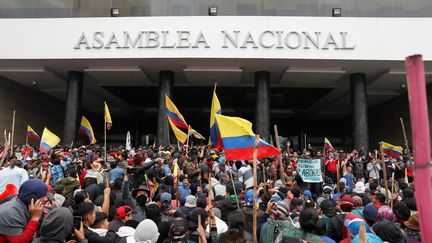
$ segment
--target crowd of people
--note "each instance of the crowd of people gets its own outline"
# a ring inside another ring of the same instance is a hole
[[[190,148],[175,146],[161,147],[137,147],[127,150],[120,146],[110,146],[105,157],[104,149],[100,145],[83,146],[71,148],[58,146],[46,153],[41,153],[35,148],[26,154],[25,146],[12,148],[14,153],[5,153],[0,166],[0,242],[90,242],[152,242],[253,242],[254,228],[259,242],[359,242],[360,232],[364,232],[367,242],[421,242],[421,237],[413,184],[412,158],[405,155],[395,158],[386,155],[383,162],[379,153],[354,150],[350,152],[307,149],[301,152],[293,150],[288,143],[281,156],[260,159],[256,162],[257,178],[253,176],[253,161],[227,161],[223,150],[214,149],[209,146],[197,146]],[[298,158],[312,158],[321,160],[323,183],[305,183],[297,171]],[[254,202],[254,179],[258,185]],[[257,211],[256,225],[254,225],[254,209]]]

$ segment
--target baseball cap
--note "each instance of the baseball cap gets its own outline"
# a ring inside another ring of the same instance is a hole
[[[127,216],[132,213],[132,208],[129,206],[122,206],[118,208],[117,207],[116,213],[116,217],[117,219],[121,219]]]

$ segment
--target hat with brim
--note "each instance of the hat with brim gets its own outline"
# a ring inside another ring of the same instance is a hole
[[[132,196],[135,197],[136,197],[137,193],[140,191],[144,191],[148,193],[149,196],[150,192],[149,188],[145,185],[141,185],[137,188],[135,188],[132,192]]]
[[[99,171],[101,169],[102,165],[99,163],[95,161],[95,162],[92,163],[91,166],[93,170]]]
[[[410,229],[418,231],[420,230],[419,225],[419,221],[418,214],[416,213],[414,214],[408,219],[409,220],[404,222],[404,225]]]

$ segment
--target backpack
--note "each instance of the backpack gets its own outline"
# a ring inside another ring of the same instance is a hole
[[[285,221],[279,220],[269,219],[266,223],[262,225],[260,235],[259,242],[275,242],[276,237],[282,232],[285,230],[289,230],[294,228],[294,227],[290,221],[291,220],[287,220]]]

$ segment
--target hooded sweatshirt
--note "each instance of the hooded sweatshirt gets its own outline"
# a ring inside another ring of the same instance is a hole
[[[220,209],[222,216],[221,214],[221,219],[226,222],[227,222],[227,218],[228,214],[236,210],[237,210],[237,205],[236,200],[231,200],[229,197],[224,199],[216,207]]]
[[[46,217],[43,221],[40,230],[40,237],[34,240],[33,239],[33,243],[56,242],[65,242],[66,237],[68,237],[73,231],[73,219],[72,212],[67,208],[63,208],[59,207],[61,208],[56,208],[50,211]]]
[[[149,219],[145,219],[138,225],[134,234],[134,238],[136,242],[141,242],[156,243],[160,234],[159,234],[157,225],[151,220]]]

